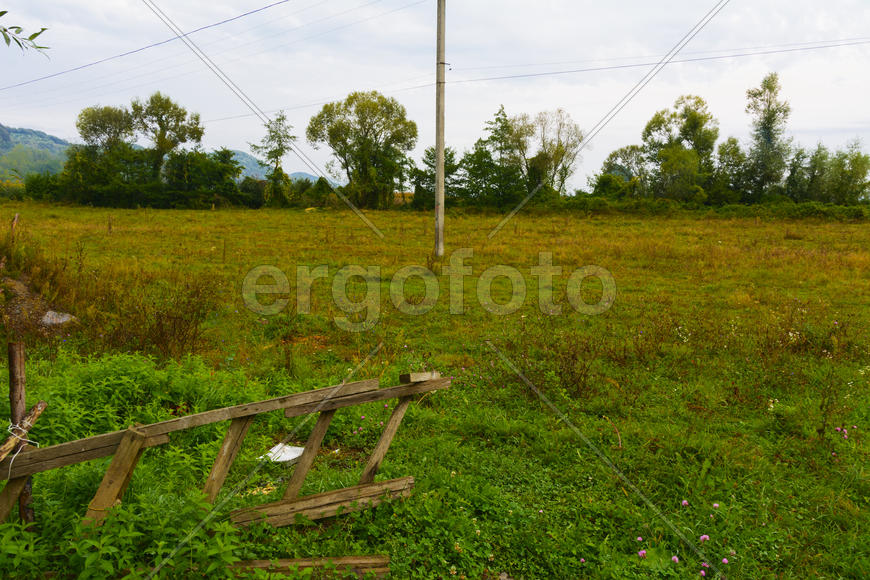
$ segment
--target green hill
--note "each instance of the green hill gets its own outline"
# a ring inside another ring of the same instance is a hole
[[[72,144],[64,140],[37,130],[22,128],[12,128],[0,124],[0,180],[15,180],[21,178],[30,173],[57,172],[61,170],[65,159],[64,151]]]

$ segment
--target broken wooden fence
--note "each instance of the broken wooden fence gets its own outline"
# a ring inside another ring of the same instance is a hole
[[[282,409],[287,418],[318,413],[318,418],[281,501],[232,513],[231,518],[237,525],[244,526],[263,519],[277,526],[291,524],[297,513],[315,519],[380,503],[384,496],[399,497],[408,495],[413,485],[413,477],[375,483],[374,478],[413,396],[449,387],[451,380],[434,373],[414,373],[401,376],[402,385],[380,389],[378,379],[353,382],[251,403],[216,409],[148,425],[137,425],[124,430],[42,448],[25,448],[12,460],[8,457],[0,463],[0,480],[19,480],[33,474],[108,456],[114,456],[89,506],[84,519],[97,525],[106,516],[107,510],[120,502],[144,449],[168,443],[170,433],[227,420],[232,421],[204,486],[204,491],[210,502],[215,500],[236,457],[254,416]],[[400,399],[363,471],[357,486],[300,498],[299,494],[336,409],[394,398]],[[0,506],[12,505],[21,489],[7,484],[0,494]],[[0,512],[0,522],[10,514]]]

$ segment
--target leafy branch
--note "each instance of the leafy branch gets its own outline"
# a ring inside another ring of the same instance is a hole
[[[37,32],[32,33],[28,36],[24,36],[24,31],[22,27],[18,26],[0,26],[0,34],[8,47],[15,43],[21,50],[32,49],[43,51],[49,47],[37,45],[36,39],[47,29],[43,27]],[[6,15],[8,11],[0,11],[0,18]]]

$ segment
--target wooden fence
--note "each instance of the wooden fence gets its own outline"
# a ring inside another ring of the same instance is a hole
[[[380,388],[378,379],[352,382],[266,400],[207,411],[152,424],[131,426],[127,429],[42,448],[25,447],[17,455],[0,460],[0,480],[10,480],[0,494],[0,521],[5,521],[23,488],[22,484],[33,474],[108,456],[113,457],[84,517],[89,524],[98,525],[106,516],[109,509],[120,503],[142,453],[148,448],[169,443],[171,433],[228,420],[230,424],[203,489],[210,502],[214,502],[230,470],[253,420],[259,414],[281,410],[287,418],[317,413],[317,420],[294,470],[282,500],[232,512],[231,519],[238,527],[264,521],[277,527],[295,523],[297,515],[313,520],[374,506],[387,499],[409,496],[414,484],[413,476],[374,483],[374,478],[414,396],[450,387],[451,380],[436,373],[413,373],[402,375],[398,386]],[[358,485],[299,498],[306,475],[311,468],[336,409],[394,398],[399,399],[361,475]],[[383,556],[356,558],[378,571],[384,567]],[[260,562],[249,562],[238,565],[244,568],[273,566]],[[282,566],[302,565],[310,561],[283,561]],[[353,557],[344,564],[352,565]]]

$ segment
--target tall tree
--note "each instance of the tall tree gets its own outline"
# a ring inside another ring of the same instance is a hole
[[[187,110],[159,92],[154,92],[147,101],[143,102],[138,99],[133,100],[131,107],[134,127],[152,141],[153,160],[152,168],[155,179],[159,175],[166,155],[176,149],[179,145],[190,142],[199,144],[205,130],[200,123],[200,116],[196,113],[188,114]]]
[[[289,180],[281,165],[282,160],[291,149],[296,138],[292,133],[292,127],[287,121],[284,111],[280,111],[275,117],[264,124],[267,133],[261,140],[260,144],[250,144],[251,151],[256,155],[264,157],[266,161],[260,161],[261,165],[271,170],[265,175],[268,183],[265,192],[265,202],[268,203],[272,198],[279,199],[284,198]]]
[[[777,73],[770,73],[762,81],[759,87],[747,90],[746,112],[752,116],[752,142],[749,152],[749,161],[751,168],[751,184],[749,202],[756,202],[780,186],[785,172],[791,143],[785,137],[786,125],[792,109],[787,101],[780,99],[781,87]]]
[[[415,147],[418,133],[416,124],[407,118],[406,109],[396,99],[387,97],[375,91],[351,93],[344,101],[328,103],[311,119],[306,132],[307,138],[315,148],[324,144],[331,148],[334,156],[349,183],[345,190],[353,201],[362,207],[386,207],[392,204],[394,193],[404,180],[410,163],[406,155]]]
[[[130,141],[134,135],[133,118],[130,112],[124,107],[100,106],[86,107],[79,113],[76,123],[79,134],[87,145],[98,147],[104,150],[112,149],[120,144]]]
[[[664,109],[655,113],[641,133],[648,162],[653,169],[651,182],[653,194],[658,197],[669,197],[679,199],[698,199],[703,196],[703,188],[709,187],[713,176],[714,166],[712,157],[718,135],[718,123],[708,109],[706,102],[700,97],[692,95],[678,97],[672,109]]]
[[[414,195],[411,206],[417,209],[433,209],[435,204],[436,151],[434,147],[427,147],[422,160],[423,168],[413,168],[411,180],[414,186]],[[445,172],[445,205],[449,206],[456,202],[459,194],[459,188],[458,171],[460,166],[456,159],[456,150],[448,146],[445,150],[444,168]]]

